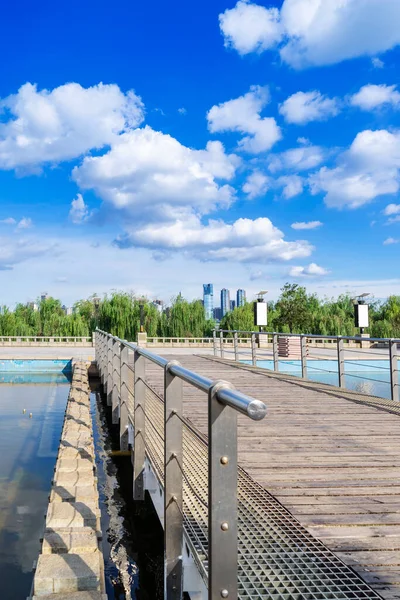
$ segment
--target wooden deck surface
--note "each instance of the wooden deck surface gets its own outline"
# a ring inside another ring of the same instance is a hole
[[[254,422],[240,415],[238,424],[239,463],[251,476],[279,500],[313,535],[321,540],[347,564],[351,566],[385,599],[400,599],[400,416],[389,411],[370,398],[355,394],[332,387],[258,369],[235,366],[230,362],[203,356],[172,356],[167,358],[178,360],[186,367],[212,379],[225,379],[234,384],[238,390],[265,402],[268,407],[267,417],[262,422]],[[202,433],[207,433],[206,395],[185,383],[184,388],[184,413]],[[147,361],[146,374],[148,381],[158,392],[162,394],[162,370]]]

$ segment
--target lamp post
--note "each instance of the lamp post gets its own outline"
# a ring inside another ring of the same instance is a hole
[[[143,333],[144,331],[144,309],[145,299],[146,298],[142,297],[139,299],[140,319],[140,333]]]

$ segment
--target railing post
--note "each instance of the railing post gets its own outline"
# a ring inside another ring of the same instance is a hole
[[[175,364],[180,364],[176,361],[171,361],[165,366],[164,375],[164,417],[165,421],[164,448],[164,475],[165,479],[164,500],[164,538],[165,560],[165,582],[166,600],[182,600],[183,574],[182,557],[183,535],[183,482],[182,478],[183,460],[182,428],[183,404],[183,389],[182,380],[170,373],[170,367]]]
[[[111,406],[112,402],[113,377],[113,338],[111,335],[108,337],[107,348],[107,382],[106,386],[107,404],[109,406]]]
[[[307,336],[303,335],[300,335],[301,355],[301,360],[302,378],[307,378]]]
[[[114,340],[113,347],[113,361],[112,392],[111,396],[112,406],[112,424],[118,424],[120,415],[120,376],[121,362],[120,358],[121,348],[121,344],[119,340]]]
[[[278,334],[274,333],[273,334],[273,355],[274,371],[278,372],[279,370],[279,361],[278,340]]]
[[[208,400],[209,411],[208,424],[208,458],[209,470],[208,493],[208,533],[209,537],[208,554],[209,575],[208,586],[208,600],[218,600],[225,598],[235,600],[238,596],[238,563],[237,516],[237,412],[233,409],[218,401],[218,391],[222,388],[231,386],[225,382],[215,382],[209,391]]]
[[[101,362],[102,360],[101,382],[103,386],[104,392],[106,392],[107,380],[107,360],[108,342],[107,338],[105,334],[101,334],[102,344],[102,357]]]
[[[391,397],[392,400],[397,401],[399,400],[398,384],[398,372],[397,349],[397,342],[393,341],[394,340],[389,340],[389,346],[390,368]]]
[[[214,356],[217,356],[217,341],[216,332],[217,331],[213,330],[213,344]]]
[[[257,366],[256,344],[256,335],[257,334],[253,333],[251,335],[251,346],[252,360],[252,364],[253,366]]]
[[[220,331],[220,357],[223,358],[224,358],[224,354],[223,339],[223,331]]]
[[[129,375],[130,371],[133,371],[134,365],[134,354],[132,350],[123,344],[121,352],[120,369],[120,397],[121,401],[120,408],[120,449],[126,451],[129,445],[128,440],[128,429],[129,419],[128,415],[129,413],[128,409],[129,399]]]
[[[345,388],[345,372],[344,349],[344,342],[342,338],[338,337],[337,340],[337,344],[338,366],[338,383],[340,388]]]
[[[238,350],[238,334],[236,330],[234,333],[234,358],[237,363],[239,359]]]
[[[144,490],[144,474],[145,452],[145,397],[146,393],[145,380],[145,358],[136,350],[134,354],[134,438],[133,476],[133,496],[134,500],[144,500],[145,495]]]

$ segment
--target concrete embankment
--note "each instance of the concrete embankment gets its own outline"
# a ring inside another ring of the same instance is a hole
[[[99,509],[92,426],[90,411],[90,394],[88,380],[88,365],[84,362],[76,362],[73,368],[73,378],[67,406],[48,509],[47,513],[41,553],[38,560],[33,585],[33,600],[106,600],[104,577],[104,567],[101,542],[100,513]]]

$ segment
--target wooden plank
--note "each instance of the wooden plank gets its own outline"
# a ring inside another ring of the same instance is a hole
[[[400,535],[400,416],[400,409],[382,401],[328,385],[305,381],[281,374],[263,372],[206,357],[186,356],[169,354],[167,358],[178,360],[186,367],[210,378],[228,380],[242,392],[266,402],[268,407],[266,420],[254,422],[241,415],[238,420],[238,445],[239,463],[257,481],[272,493],[316,537],[320,539],[346,562],[355,568],[388,600],[400,599],[399,577]],[[207,434],[207,399],[205,394],[184,383],[184,413],[203,434]],[[162,394],[162,370],[149,362],[148,373],[153,386]],[[397,414],[387,412],[393,409]]]

